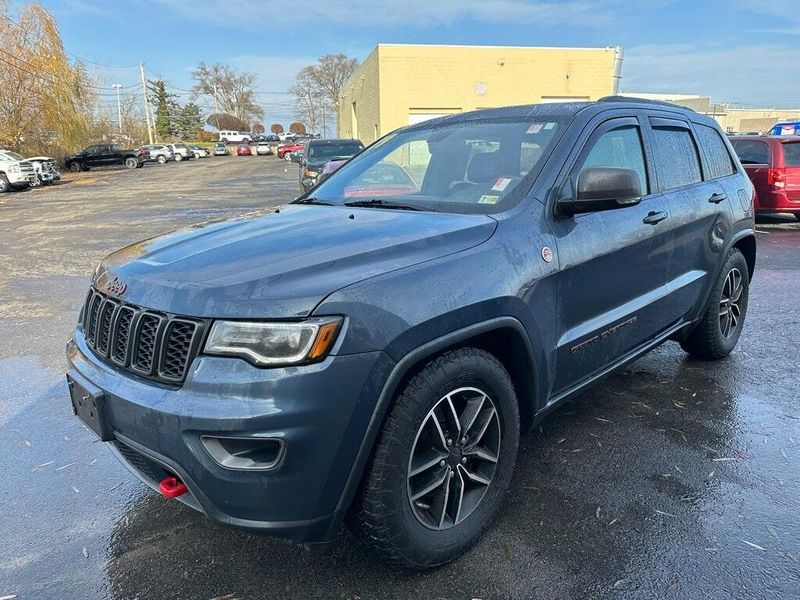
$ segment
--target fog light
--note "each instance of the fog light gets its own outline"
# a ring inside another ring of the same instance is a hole
[[[283,440],[278,438],[234,437],[201,436],[201,442],[211,457],[222,467],[237,470],[266,470],[274,468],[279,464],[283,457],[285,445]]]

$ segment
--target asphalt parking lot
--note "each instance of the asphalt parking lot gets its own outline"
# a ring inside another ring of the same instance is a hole
[[[712,365],[688,359],[676,344],[667,344],[564,407],[523,440],[514,482],[499,521],[473,550],[456,562],[427,574],[411,574],[390,570],[347,533],[327,555],[318,556],[280,542],[219,527],[184,506],[153,494],[133,477],[72,415],[64,379],[64,351],[97,261],[114,248],[187,224],[281,204],[297,195],[296,166],[270,157],[225,157],[126,171],[91,171],[54,187],[0,196],[0,428],[0,533],[0,598],[226,598],[386,598],[797,598],[800,594],[800,402],[798,398],[800,317],[800,222],[775,217],[759,223],[759,254],[745,331],[733,356]]]

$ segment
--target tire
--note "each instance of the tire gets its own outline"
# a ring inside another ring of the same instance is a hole
[[[80,172],[84,170],[82,165],[80,163],[76,162],[71,162],[68,167],[71,172],[76,173]]]
[[[125,159],[124,164],[128,169],[133,169],[138,168],[139,163],[138,162],[135,158],[130,157]]]
[[[10,191],[11,187],[7,178],[5,174],[0,174],[0,193],[4,193]]]
[[[502,364],[491,354],[475,348],[459,348],[445,353],[430,362],[411,379],[396,399],[377,441],[351,516],[353,529],[388,561],[404,568],[420,570],[444,564],[458,557],[474,544],[493,521],[509,488],[519,443],[519,411],[513,384]],[[466,425],[466,433],[459,433],[454,414]],[[475,441],[483,448],[484,457],[475,453]],[[427,491],[427,483],[439,481],[439,485]]]
[[[745,321],[749,292],[749,270],[744,255],[736,248],[732,248],[728,255],[712,290],[706,310],[700,321],[681,343],[681,347],[694,357],[706,360],[718,360],[730,354],[738,341]]]
[[[167,158],[166,156],[162,154],[157,157],[157,161],[161,164],[165,164],[167,162]]]
[[[228,140],[227,138],[223,138],[219,141],[221,141],[227,145],[228,144]]]
[[[176,153],[174,157],[174,158],[176,162],[180,162],[183,160],[183,156],[180,154]]]

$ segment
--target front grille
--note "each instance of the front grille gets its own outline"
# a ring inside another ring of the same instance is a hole
[[[180,384],[184,380],[189,366],[198,352],[207,322],[153,311],[112,299],[92,289],[87,296],[83,311],[83,329],[88,346],[101,358],[109,360],[116,365],[145,378],[169,384]]]

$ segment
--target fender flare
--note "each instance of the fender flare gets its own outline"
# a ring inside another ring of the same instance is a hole
[[[529,335],[521,322],[510,315],[493,318],[464,327],[424,343],[408,353],[394,365],[380,393],[339,500],[331,523],[330,536],[335,537],[338,533],[355,496],[380,431],[401,382],[413,366],[425,359],[434,356],[444,349],[481,334],[504,328],[513,328],[520,334],[525,343],[532,371],[536,374],[534,354]],[[532,401],[536,407],[536,397]]]

